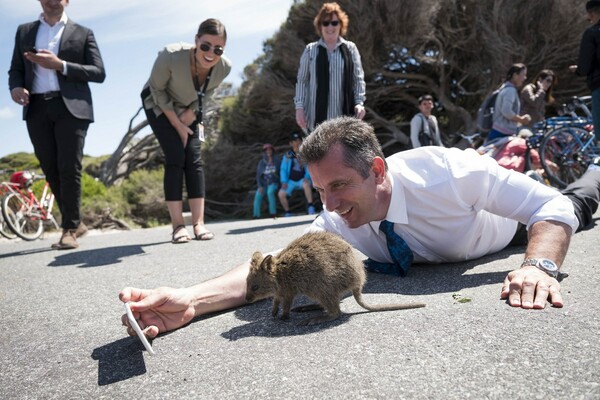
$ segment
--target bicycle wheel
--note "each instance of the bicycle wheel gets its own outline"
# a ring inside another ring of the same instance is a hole
[[[580,138],[585,137],[587,131],[581,128],[571,127],[563,127],[552,130],[544,136],[540,144],[540,155],[542,166],[547,176],[551,183],[559,188],[563,188],[583,175],[587,169],[589,162],[587,155],[582,149],[583,143]]]
[[[31,212],[31,211],[20,195],[16,193],[10,193],[2,200],[2,212],[6,223],[15,234],[25,240],[31,241],[40,237],[44,229],[42,220],[39,215]]]
[[[17,236],[10,228],[3,217],[1,211],[0,214],[0,235],[8,239],[13,239],[17,237]]]

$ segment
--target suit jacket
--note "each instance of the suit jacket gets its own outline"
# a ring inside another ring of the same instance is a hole
[[[73,22],[69,19],[66,24],[62,35],[58,57],[67,62],[67,76],[58,71],[57,72],[61,95],[68,110],[77,118],[93,121],[93,110],[91,93],[88,82],[103,82],[106,76],[102,59],[92,31],[85,27]],[[33,63],[25,59],[23,55],[26,50],[35,46],[37,32],[40,24],[40,20],[20,25],[17,30],[13,55],[9,72],[9,90],[21,86],[31,92],[34,78]],[[28,105],[23,108],[23,120],[27,117]]]

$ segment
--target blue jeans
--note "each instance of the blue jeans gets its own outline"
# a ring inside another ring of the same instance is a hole
[[[484,144],[488,144],[490,142],[499,138],[507,137],[512,135],[507,135],[497,130],[493,129],[491,130],[490,130],[487,136]]]
[[[600,142],[600,88],[593,90],[592,93],[592,116],[593,120],[594,130],[596,141]]]
[[[276,194],[278,187],[278,183],[271,183],[267,188],[267,195],[269,208],[269,212],[271,216],[276,215]],[[264,193],[261,193],[257,188],[255,195],[253,209],[253,217],[260,217],[261,213],[261,207],[262,201],[264,197]]]

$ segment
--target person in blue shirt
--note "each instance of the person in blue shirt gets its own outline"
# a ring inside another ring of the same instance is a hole
[[[309,172],[306,165],[302,165],[296,156],[302,142],[302,137],[300,133],[295,132],[291,134],[289,145],[293,148],[282,158],[280,170],[280,179],[281,187],[279,191],[278,196],[284,210],[284,216],[287,217],[294,215],[290,212],[288,198],[292,195],[293,191],[303,189],[308,205],[307,211],[310,216],[316,213],[313,203],[312,184]]]

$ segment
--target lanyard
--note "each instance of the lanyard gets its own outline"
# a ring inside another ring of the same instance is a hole
[[[209,83],[213,69],[215,67],[211,67],[208,73],[203,86],[200,91],[200,85],[197,74],[198,68],[197,69],[196,49],[194,49],[194,57],[195,75],[194,73],[195,79],[195,87],[197,91],[198,99],[198,110],[196,116],[197,123],[202,124],[203,122],[203,99],[206,93],[207,87]]]

